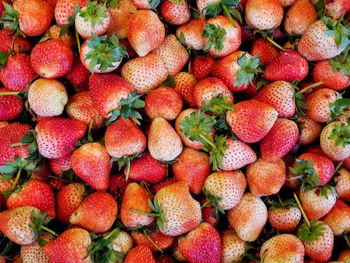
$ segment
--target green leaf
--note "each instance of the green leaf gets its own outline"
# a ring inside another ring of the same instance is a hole
[[[0,52],[0,64],[3,66],[5,66],[7,62],[8,58],[8,55],[6,53],[2,52]]]
[[[207,23],[205,26],[202,36],[208,40],[204,49],[205,52],[208,52],[210,48],[212,48],[213,45],[215,51],[221,51],[223,48],[223,44],[224,38],[226,34],[226,30],[218,25],[211,24]]]
[[[350,125],[347,121],[347,123],[341,122],[334,122],[333,124],[329,124],[329,125],[333,125],[333,128],[330,137],[329,135],[329,139],[335,141],[336,145],[340,146],[345,147],[350,144]]]
[[[331,103],[330,104],[331,118],[334,120],[345,114],[347,112],[349,112],[350,103],[350,99],[342,98],[338,99],[335,102]]]
[[[336,44],[340,49],[344,49],[349,46],[350,42],[349,38],[350,36],[350,29],[342,24],[343,18],[339,19],[340,20],[335,21],[328,17],[325,16],[321,18],[322,22],[326,25],[329,30],[325,31],[325,34],[334,38]]]
[[[296,106],[296,112],[298,116],[305,116],[306,114],[307,106],[305,102],[305,98],[303,94],[296,92],[294,92],[294,99]]]
[[[169,75],[168,75],[167,79],[159,86],[162,86],[174,88],[176,84],[175,82],[175,78],[173,76]]]
[[[321,222],[318,222],[315,218],[315,220],[310,221],[310,226],[304,221],[302,225],[298,228],[297,235],[302,241],[308,244],[317,240],[322,236],[324,232],[325,224]]]
[[[83,18],[85,22],[90,22],[92,26],[93,29],[95,29],[97,25],[98,25],[103,22],[103,21],[107,16],[107,12],[108,12],[106,7],[102,5],[100,5],[96,2],[92,1],[88,1],[86,8],[81,9],[78,15]]]
[[[244,85],[246,88],[249,84],[253,84],[254,79],[258,74],[263,72],[261,68],[260,67],[260,60],[258,56],[249,57],[247,53],[244,53],[237,61],[237,62],[240,67],[238,71],[237,72],[237,77],[234,86],[239,86]]]
[[[0,166],[0,173],[5,174],[12,175],[16,173],[17,172],[17,168],[15,167],[10,166],[6,165],[2,165],[4,166]]]
[[[215,171],[219,171],[222,163],[222,159],[225,152],[228,146],[226,144],[227,136],[221,135],[214,138],[210,144],[206,144],[203,148],[203,150],[207,152],[209,155],[209,160],[212,165],[212,169]]]
[[[160,4],[160,0],[149,0],[149,2],[151,6],[151,8],[155,10],[158,6]]]
[[[183,33],[181,32],[178,39],[182,45],[187,46],[185,47],[189,46],[187,45],[185,37]]]

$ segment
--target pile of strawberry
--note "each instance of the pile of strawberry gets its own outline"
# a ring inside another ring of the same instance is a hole
[[[0,80],[3,86],[0,90],[0,262],[48,263],[95,262],[159,263],[282,262],[350,262],[350,102],[348,98],[350,81],[350,0],[344,0],[118,0],[5,0],[0,5]]]

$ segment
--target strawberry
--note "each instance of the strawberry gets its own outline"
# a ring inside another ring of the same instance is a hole
[[[144,94],[150,91],[158,86],[166,80],[168,73],[160,57],[153,53],[151,53],[144,57],[138,57],[130,60],[122,67],[121,72],[121,76],[127,81],[133,85],[137,93]]]
[[[259,57],[253,57],[249,54],[245,52],[241,51],[237,51],[232,54],[217,61],[214,65],[213,72],[213,76],[220,78],[229,88],[232,91],[242,91],[247,88],[249,83],[253,81],[258,72],[262,72],[259,66]]]
[[[236,51],[240,47],[241,43],[241,28],[238,22],[234,20],[230,21],[228,17],[219,15],[213,18],[208,19],[204,28],[203,35],[205,39],[205,44],[204,51],[209,52],[210,55],[216,57],[224,57]]]
[[[175,35],[170,34],[166,36],[163,42],[163,43],[153,52],[160,57],[163,62],[165,67],[170,75],[175,75],[181,71],[181,70],[187,62],[189,58],[189,55],[187,51],[177,39]]]
[[[104,35],[99,37],[93,34],[91,38],[86,40],[81,47],[80,55],[80,59],[83,65],[92,73],[106,73],[111,72],[118,68],[121,62],[123,57],[127,55],[124,47],[119,42],[118,38],[114,35]]]
[[[172,245],[174,241],[174,237],[166,235],[154,229],[148,231],[143,230],[143,234],[141,231],[132,231],[131,234],[134,240],[137,245],[145,245],[147,246],[152,250],[150,251],[154,252],[162,251],[168,248]]]
[[[268,212],[266,206],[262,200],[258,197],[253,196],[250,192],[243,195],[241,200],[235,207],[228,211],[227,217],[230,225],[235,231],[240,238],[245,241],[251,242],[256,240],[259,236],[267,221],[268,216]]]
[[[147,150],[141,157],[133,159],[130,163],[129,179],[138,182],[144,182],[150,184],[154,184],[162,182],[165,178],[167,173],[167,168],[166,164],[161,163],[157,160],[152,157]],[[127,168],[124,171],[125,175],[127,172]]]
[[[341,67],[342,65],[337,64],[337,60],[329,60],[327,61],[321,61],[317,63],[316,64],[313,70],[313,78],[315,82],[322,82],[324,86],[330,89],[336,90],[336,91],[345,89],[346,88],[350,85],[350,76],[343,73],[344,72],[342,68]]]
[[[153,186],[152,187],[152,192],[156,193],[163,188],[174,183],[178,182],[176,178],[174,177],[170,177],[172,178],[167,178],[161,182]]]
[[[340,253],[337,260],[341,262],[348,262],[350,259],[350,250],[346,249],[348,250],[344,250],[341,252]]]
[[[86,124],[86,125],[90,125],[90,121],[92,123],[91,125],[92,129],[98,129],[104,126],[104,119],[97,111],[97,106],[94,107],[92,102],[91,91],[85,91],[75,94],[69,98],[66,108],[68,116],[74,119],[82,122]]]
[[[22,185],[21,185],[19,189],[11,194],[6,201],[7,208],[11,210],[18,207],[31,206],[36,208],[44,212],[47,212],[47,216],[54,218],[55,216],[55,201],[54,194],[50,186],[46,183],[42,181],[34,179],[32,179]]]
[[[299,239],[293,235],[289,234],[281,234],[273,237],[266,241],[262,246],[260,252],[260,256],[263,261],[268,262],[304,262],[304,257],[305,251],[303,243]]]
[[[197,82],[195,75],[185,72],[179,72],[181,73],[176,74],[174,78],[175,82],[175,88],[181,96],[184,101],[190,106],[194,106],[195,104],[193,91],[194,87]]]
[[[145,136],[135,123],[135,122],[129,119],[119,118],[114,122],[108,126],[105,134],[105,146],[107,151],[110,156],[117,159],[129,156],[137,155],[141,153],[145,150],[146,146],[146,138]]]
[[[342,167],[339,171],[338,169],[338,176],[334,177],[335,182],[337,183],[335,187],[336,190],[340,199],[345,201],[348,202],[350,201],[350,172],[347,170],[343,168]]]
[[[232,171],[228,172],[215,172],[211,174],[206,178],[204,186],[203,191],[209,200],[219,211],[224,212],[224,210],[229,210],[236,206],[240,201],[243,195],[246,188],[247,183],[243,173],[240,171]]]
[[[127,263],[141,262],[148,263],[156,263],[152,254],[152,252],[148,246],[143,245],[139,245],[131,250],[127,255],[124,261],[122,262]]]
[[[55,19],[56,21],[59,26],[65,26],[70,24],[69,19],[73,14],[73,10],[76,5],[77,5],[81,8],[85,6],[86,6],[87,0],[57,0],[57,2],[55,6],[55,13],[54,11]]]
[[[76,142],[82,139],[85,133],[87,126],[81,122],[74,120],[64,118],[56,117],[51,117],[49,118],[43,118],[39,120],[35,128],[37,134],[36,138],[40,154],[45,157],[51,159],[56,159],[70,154],[73,150],[75,146]]]
[[[284,23],[284,27],[286,31],[289,35],[303,35],[306,31],[309,26],[317,20],[317,14],[315,9],[312,3],[308,0],[296,0],[288,10],[285,17]]]
[[[91,97],[92,105],[98,112],[102,117],[107,118],[111,117],[111,112],[116,109],[120,110],[121,106],[121,100],[129,98],[130,93],[135,89],[129,83],[122,78],[116,75],[108,74],[94,74],[89,77],[89,89]]]
[[[12,91],[5,88],[0,88],[0,121],[4,121],[13,120],[15,119],[22,113],[23,109],[23,104],[22,100],[14,95],[2,95]]]
[[[327,122],[331,120],[331,114],[330,103],[334,103],[337,99],[337,94],[334,90],[326,88],[322,88],[313,92],[306,97],[306,101],[305,102],[307,106],[307,116],[313,120],[317,122]]]
[[[145,99],[145,111],[149,118],[153,119],[157,117],[161,117],[169,121],[175,120],[180,113],[182,109],[183,104],[182,99],[179,93],[175,89],[168,87],[159,87],[148,94]]]
[[[12,30],[6,29],[1,29],[0,32],[0,52],[2,52],[8,55],[11,53],[11,50],[16,53],[22,52],[26,52],[30,51],[31,47],[31,45],[30,41],[20,36],[17,36]]]
[[[75,89],[79,91],[83,91],[88,89],[89,72],[86,68],[81,62],[80,58],[76,56],[74,56],[73,64],[71,69],[70,70],[65,76],[65,78],[69,80],[69,82],[73,85]]]
[[[20,251],[20,257],[23,263],[24,262],[32,262],[45,263],[49,262],[49,258],[44,252],[42,247],[40,246],[38,242],[34,242],[34,243],[27,245],[22,245]],[[43,233],[39,238],[40,242],[47,242],[52,241],[53,237],[52,235],[47,233]]]
[[[91,238],[89,232],[83,229],[79,228],[71,228],[64,231],[60,236],[53,240],[49,242],[43,247],[45,254],[49,257],[49,261],[55,263],[67,263],[73,261],[79,263],[87,262],[91,262],[91,258],[89,256],[87,257],[88,248],[91,244]]]
[[[306,116],[301,116],[297,119],[297,123],[299,128],[300,135],[299,133],[299,139],[298,143],[301,145],[305,145],[310,144],[318,138],[320,134],[322,129],[321,125],[313,120]]]
[[[163,117],[158,117],[154,119],[153,118],[150,128],[148,136],[148,148],[152,157],[157,160],[162,161],[172,161],[182,153],[183,147],[181,139],[174,129]]]
[[[0,5],[0,16],[2,16],[5,10],[5,7],[2,2]],[[11,4],[10,0],[4,0],[3,2],[8,3],[6,4]]]
[[[329,212],[323,219],[324,223],[326,223],[332,230],[335,236],[338,236],[348,232],[350,229],[350,207],[345,203],[339,199],[337,199],[334,206],[333,207]]]
[[[208,77],[212,72],[215,62],[215,61],[212,56],[207,55],[205,56],[196,56],[192,59],[191,64],[191,71],[196,78],[199,79],[203,79]]]
[[[39,36],[46,32],[50,25],[53,18],[53,8],[47,1],[43,0],[17,0],[13,2],[12,8],[9,4],[4,4],[5,8],[6,9],[2,19],[6,21],[6,27],[19,33],[24,34],[31,37]]]
[[[337,0],[330,2],[326,2],[325,9],[326,14],[332,18],[335,19],[339,19],[341,16],[350,11],[350,5],[348,1],[344,0]]]
[[[179,26],[176,30],[176,35],[179,40],[181,39],[181,42],[187,46],[187,48],[195,50],[202,50],[205,46],[205,40],[203,36],[202,35],[204,30],[205,24],[205,20],[201,18],[196,18],[198,19],[192,19],[188,22],[184,24]]]
[[[75,28],[79,35],[85,39],[89,38],[94,34],[98,36],[105,34],[110,24],[111,20],[111,16],[109,11],[106,6],[100,5],[96,2],[88,2],[86,6],[79,10],[79,11],[75,17]]]
[[[109,230],[116,219],[117,215],[118,208],[118,204],[111,194],[104,192],[94,192],[86,197],[80,204],[76,211],[70,216],[69,221],[72,224],[78,225],[87,230],[97,233],[103,233]]]
[[[133,247],[133,244],[134,242],[131,236],[128,232],[121,230],[120,229],[118,236],[112,240],[113,250],[121,253],[125,256]],[[113,231],[109,232],[108,232],[104,235],[108,237]]]
[[[70,159],[71,155],[69,155],[56,159],[50,159],[49,161],[49,165],[51,170],[55,175],[59,175],[68,170],[71,169],[71,163]]]
[[[102,191],[107,189],[109,184],[109,176],[111,171],[110,158],[106,149],[104,146],[98,143],[87,143],[76,149],[73,153],[71,157],[71,163],[72,169],[76,175],[93,188],[93,189]]]
[[[301,219],[301,213],[299,209],[297,207],[293,206],[273,206],[269,208],[268,215],[268,220],[271,226],[277,230],[281,232],[293,232],[297,227],[298,226]]]
[[[260,141],[260,150],[263,158],[270,159],[278,159],[282,158],[296,145],[299,135],[298,128],[295,122],[287,119],[278,118],[274,125],[267,135]]]
[[[140,57],[144,57],[150,52],[158,48],[163,43],[165,35],[165,28],[163,24],[158,17],[153,11],[149,10],[139,10],[130,17],[128,21],[127,30],[127,37],[129,42],[132,47]]]
[[[57,216],[60,221],[64,223],[69,223],[69,219],[72,214],[77,210],[81,202],[83,201],[85,192],[85,186],[81,183],[72,183],[62,187],[58,192],[57,195]]]
[[[318,20],[310,25],[299,41],[298,44],[298,52],[305,58],[309,61],[316,61],[329,59],[334,57],[338,55],[345,49],[346,45],[345,41],[342,39],[346,40],[346,36],[342,36],[344,33],[345,28],[341,23],[337,23],[328,18],[324,18],[323,20]],[[333,30],[334,34],[327,34],[326,31]]]
[[[30,107],[34,112],[36,114],[41,117],[50,117],[57,116],[61,115],[68,100],[67,92],[65,86],[60,82],[54,79],[39,78],[30,85],[28,92],[28,102]]]
[[[210,262],[214,262],[218,263],[221,262],[221,239],[219,234],[215,228],[207,223],[202,223],[194,229],[187,234],[186,236],[179,239],[178,246],[180,252],[188,262],[201,262],[205,263]]]
[[[40,76],[46,78],[58,78],[63,76],[69,72],[72,66],[73,62],[73,53],[71,49],[60,41],[59,40],[49,39],[49,40],[36,44],[33,49],[30,57],[30,61],[33,68],[36,73]]]
[[[16,54],[9,57],[7,62],[3,69],[0,72],[0,79],[4,86],[8,89],[14,91],[22,91],[28,88],[31,82],[36,76],[36,74],[32,67],[30,63],[30,57],[25,54]]]
[[[308,61],[298,54],[298,52],[291,50],[285,51],[280,51],[276,57],[266,68],[264,72],[264,76],[267,80],[271,81],[275,81],[282,80],[290,82],[294,80],[300,81],[307,77],[308,73]]]
[[[76,45],[76,41],[73,35],[69,33],[62,35],[61,31],[62,29],[63,28],[59,26],[55,24],[56,25],[52,25],[45,34],[45,37],[47,37],[51,39],[59,40],[66,45],[71,48],[72,48]]]
[[[149,205],[149,201],[150,203],[152,198],[145,188],[136,183],[129,183],[126,189],[121,203],[120,214],[121,221],[125,227],[129,227],[146,226],[150,224],[154,221],[153,217],[146,215],[152,211]]]
[[[320,145],[324,153],[334,161],[340,161],[350,156],[350,144],[349,140],[350,124],[348,123],[344,123],[337,121],[329,123],[327,126],[326,125],[323,129],[320,136]]]
[[[224,82],[217,78],[214,77],[210,77],[199,81],[195,84],[193,92],[194,100],[196,104],[197,107],[200,108],[204,106],[205,101],[209,101],[215,97],[221,94],[230,102],[231,102],[232,104],[234,99],[232,94],[228,88],[224,83]]]
[[[296,1],[294,0],[279,0],[279,1],[283,7],[287,7],[291,5]]]
[[[109,178],[109,188],[108,188],[110,193],[117,197],[118,201],[123,196],[125,191],[128,184],[124,175],[120,174],[114,174],[116,175],[111,175]]]
[[[213,226],[217,225],[217,224],[219,221],[220,216],[218,212],[218,210],[215,206],[211,206],[211,205],[210,201],[206,198],[202,198],[204,199],[201,201],[202,210],[202,214],[203,222],[205,222]]]
[[[258,56],[262,65],[267,65],[271,63],[278,55],[278,51],[277,48],[268,41],[262,38],[260,38],[254,41],[250,52],[252,56]]]
[[[266,0],[268,1],[260,0],[248,0],[245,6],[244,12],[245,16],[245,20],[248,26],[258,30],[269,30],[277,28],[281,24],[283,17],[283,8],[278,0]]]
[[[230,229],[222,232],[222,254],[221,259],[223,263],[236,262],[238,262],[245,253],[246,251],[246,247],[247,245],[245,241],[241,240],[235,232],[234,230]]]
[[[191,148],[185,148],[179,157],[176,163],[172,165],[174,175],[177,180],[180,181],[182,180],[187,182],[189,187],[190,192],[194,194],[199,194],[202,190],[205,181],[211,171],[211,167],[209,162],[209,158],[207,154],[196,150]]]
[[[164,18],[166,22],[172,25],[181,25],[189,21],[191,17],[190,9],[187,0],[182,0],[175,2],[174,2],[170,0],[166,0],[161,2],[160,9],[160,15]]]
[[[233,132],[238,138],[244,142],[248,143],[252,143],[257,142],[264,138],[274,125],[276,121],[278,116],[278,112],[269,105],[265,103],[254,100],[248,100],[240,102],[235,105],[233,110],[228,111],[226,115],[226,119],[227,123]],[[247,121],[252,124],[248,126],[246,124]]]

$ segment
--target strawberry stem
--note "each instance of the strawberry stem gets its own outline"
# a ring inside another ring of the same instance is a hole
[[[14,181],[12,184],[12,186],[11,190],[14,190],[16,187],[20,177],[22,171],[22,167],[19,167]]]
[[[13,95],[17,95],[21,92],[0,92],[0,96]]]
[[[51,234],[52,234],[52,235],[57,237],[59,235],[57,233],[50,229],[45,226],[40,226],[40,229],[45,231]]]
[[[144,228],[143,232],[146,237],[151,244],[155,247],[156,247],[156,249],[162,253],[163,253],[163,251],[158,245],[149,235],[145,229]]]
[[[94,141],[92,135],[92,130],[93,120],[90,120],[89,126],[88,128],[87,141],[91,143]]]
[[[211,206],[207,206],[211,203],[210,200],[206,200],[201,207],[201,209],[205,208],[209,208]]]
[[[78,33],[76,29],[75,32],[75,33],[77,44],[78,50],[80,54],[81,47],[80,38]]]
[[[213,142],[208,139],[205,135],[201,134],[199,134],[199,137],[205,141],[205,142],[211,146],[211,147],[216,148],[216,146],[217,145],[213,144]]]
[[[160,214],[158,213],[150,213],[143,211],[133,208],[132,209],[133,211],[138,213],[141,214],[146,215],[150,217],[160,217]]]
[[[236,27],[235,21],[233,19],[230,12],[229,11],[226,5],[224,4],[222,4],[222,7],[224,12],[226,16],[229,20],[233,27]]]
[[[350,242],[348,237],[345,233],[344,238],[348,246],[349,248],[350,246]]]
[[[273,40],[272,38],[267,36],[266,39],[272,44],[279,49],[283,51],[286,49],[284,48]]]
[[[304,210],[303,209],[299,200],[296,194],[294,192],[293,194],[294,198],[296,201],[297,205],[300,210],[305,221],[309,227],[311,227],[310,222],[307,217]]]
[[[317,82],[310,85],[304,88],[297,93],[301,94],[305,93],[311,89],[312,89],[319,86],[323,84],[323,82],[322,81],[318,82]]]

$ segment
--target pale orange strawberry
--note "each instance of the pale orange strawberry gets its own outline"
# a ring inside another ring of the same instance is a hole
[[[71,48],[75,45],[76,45],[76,40],[73,34],[68,33],[63,35],[61,35],[62,26],[61,28],[59,25],[55,24],[50,27],[44,35],[50,38],[59,40],[66,45]]]
[[[330,103],[336,102],[337,98],[337,94],[334,90],[326,88],[322,88],[313,92],[306,97],[307,112],[306,112],[308,117],[317,122],[327,122],[331,120],[331,116]]]
[[[174,78],[175,82],[175,88],[179,93],[185,102],[190,106],[195,106],[194,95],[193,93],[194,87],[197,82],[196,78],[193,74],[186,72],[178,72],[180,73],[176,74]]]
[[[44,252],[42,246],[40,246],[38,242],[34,242],[34,243],[27,245],[22,245],[20,251],[20,257],[23,262],[32,262],[43,263],[47,263],[49,262],[49,258]],[[44,233],[39,236],[40,241],[48,242],[50,241],[54,238],[51,234],[47,233]]]
[[[338,19],[343,15],[350,12],[350,5],[348,1],[346,0],[336,0],[331,2],[326,2],[325,9],[326,14],[332,18],[334,19]]]
[[[138,57],[130,60],[122,67],[121,72],[121,76],[127,81],[133,85],[137,93],[144,94],[150,91],[158,86],[165,81],[168,75],[168,72],[162,61],[160,57],[153,53],[151,53],[144,57]]]
[[[130,44],[139,56],[144,57],[150,52],[156,49],[163,43],[165,35],[165,28],[163,24],[158,17],[153,11],[149,10],[139,10],[130,17],[128,21],[127,30],[127,37]]]
[[[245,241],[251,242],[256,240],[259,236],[265,225],[267,221],[268,216],[268,212],[266,206],[263,201],[259,197],[254,197],[251,193],[247,193],[243,195],[241,200],[235,207],[228,211],[227,217],[230,225],[235,231],[240,238]]]
[[[309,144],[313,142],[318,138],[319,138],[322,128],[320,124],[320,123],[317,122],[306,116],[301,116],[297,119],[297,123],[299,128],[300,135],[299,133],[299,139],[298,143],[301,145],[305,145]]]
[[[185,43],[188,48],[196,50],[202,50],[205,46],[205,40],[203,36],[202,35],[204,30],[205,24],[205,20],[202,18],[198,18],[196,19],[192,19],[188,22],[184,24],[179,26],[176,31],[176,35],[178,39],[179,39],[183,38]]]
[[[296,1],[294,0],[279,0],[279,1],[283,7],[287,7],[291,5]]]
[[[120,229],[119,235],[115,238],[112,240],[113,250],[114,250],[123,254],[124,255],[126,255],[133,247],[134,246],[134,242],[131,236],[128,232],[121,230]],[[112,231],[110,232],[108,232],[104,235],[108,236]]]
[[[247,243],[241,239],[239,237],[234,230],[230,229],[222,232],[222,254],[221,259],[223,263],[238,262],[244,254],[246,250]]]
[[[174,25],[180,25],[185,23],[190,20],[191,16],[190,9],[187,0],[182,0],[174,2],[170,0],[166,0],[161,2],[160,9],[160,15],[164,18],[167,23]]]
[[[57,2],[55,6],[55,14],[54,12],[56,23],[60,26],[64,26],[69,24],[69,19],[73,14],[73,10],[76,5],[77,5],[81,8],[85,6],[87,2],[87,0],[57,0]]]
[[[289,207],[280,207],[282,208],[275,207],[271,207],[268,212],[268,220],[272,227],[282,232],[292,232],[296,229],[300,222],[301,218],[301,213],[299,209],[296,207],[293,206]]]
[[[324,222],[328,225],[329,225],[333,232],[335,236],[338,236],[343,234],[349,232],[350,228],[350,207],[345,203],[339,199],[337,199],[335,204],[333,207],[329,212],[323,219]]]
[[[341,251],[339,255],[337,260],[341,262],[349,262],[350,260],[350,250],[349,249]]]
[[[338,194],[338,197],[342,200],[348,202],[350,201],[350,172],[347,170],[343,168],[339,169],[341,170],[338,170],[338,175],[334,177],[336,184],[335,188]]]

